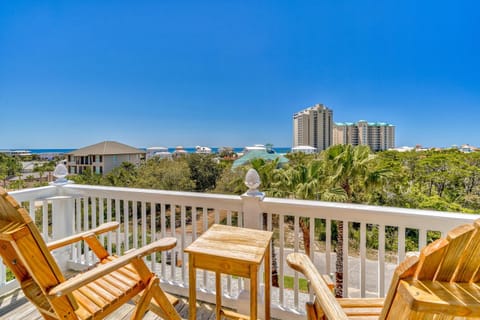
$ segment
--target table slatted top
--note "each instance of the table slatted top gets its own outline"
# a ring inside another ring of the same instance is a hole
[[[200,254],[209,255],[226,259],[236,260],[249,263],[260,264],[264,256],[265,251],[271,240],[273,233],[268,231],[228,226],[224,225],[215,224],[185,249],[184,251],[191,254]]]

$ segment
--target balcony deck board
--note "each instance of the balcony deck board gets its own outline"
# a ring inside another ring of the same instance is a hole
[[[36,309],[33,304],[31,304],[20,289],[17,289],[1,297],[0,298],[0,319],[17,320],[41,320],[43,319],[40,314]],[[129,320],[134,306],[132,303],[127,303],[106,318],[104,319],[113,320]],[[197,319],[206,320],[211,320],[215,319],[215,311],[213,306],[203,303],[197,303]],[[188,300],[180,296],[180,300],[176,307],[177,310],[183,319],[188,319]],[[150,311],[144,316],[144,320],[158,320],[162,319]]]

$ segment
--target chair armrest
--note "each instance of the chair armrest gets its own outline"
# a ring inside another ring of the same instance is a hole
[[[348,318],[346,314],[342,309],[340,305],[333,295],[314,265],[306,254],[299,253],[292,253],[287,256],[287,264],[293,269],[302,273],[309,280],[309,284],[313,290],[316,296],[318,302],[327,319],[332,319],[339,320],[343,319],[347,320]]]
[[[63,296],[93,281],[118,269],[128,264],[133,260],[142,258],[142,257],[158,251],[162,251],[171,249],[175,247],[177,239],[168,237],[169,238],[163,238],[143,247],[132,251],[108,263],[98,265],[98,266],[75,277],[71,278],[60,284],[50,289],[47,293],[50,296]]]
[[[116,229],[120,226],[118,222],[109,222],[100,225],[96,228],[61,239],[50,242],[47,244],[47,248],[49,251],[63,247],[70,244],[75,243],[82,240],[87,236],[93,234],[97,235],[111,231]]]

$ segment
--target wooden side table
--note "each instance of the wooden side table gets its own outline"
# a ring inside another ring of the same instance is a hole
[[[251,279],[250,280],[250,319],[257,319],[257,306],[258,272],[262,261],[265,260],[264,265],[265,287],[265,319],[270,319],[270,249],[272,236],[272,232],[259,230],[235,227],[215,224],[185,249],[185,252],[189,253],[189,308],[190,320],[196,320],[196,269],[198,268],[216,272],[216,319],[220,319],[221,313],[221,299],[222,295],[221,278],[222,273]]]

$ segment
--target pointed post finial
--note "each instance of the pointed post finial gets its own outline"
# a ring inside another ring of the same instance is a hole
[[[259,196],[263,199],[264,194],[258,190],[259,185],[260,186],[261,182],[260,177],[258,173],[255,169],[251,168],[252,169],[249,169],[246,175],[244,183],[249,188],[247,192],[246,191],[246,195],[251,196]]]
[[[67,174],[68,176],[68,171],[65,165],[61,163],[59,163],[55,168],[53,175],[56,179],[54,182],[51,183],[54,185],[62,185],[72,182],[68,180],[66,178]]]

